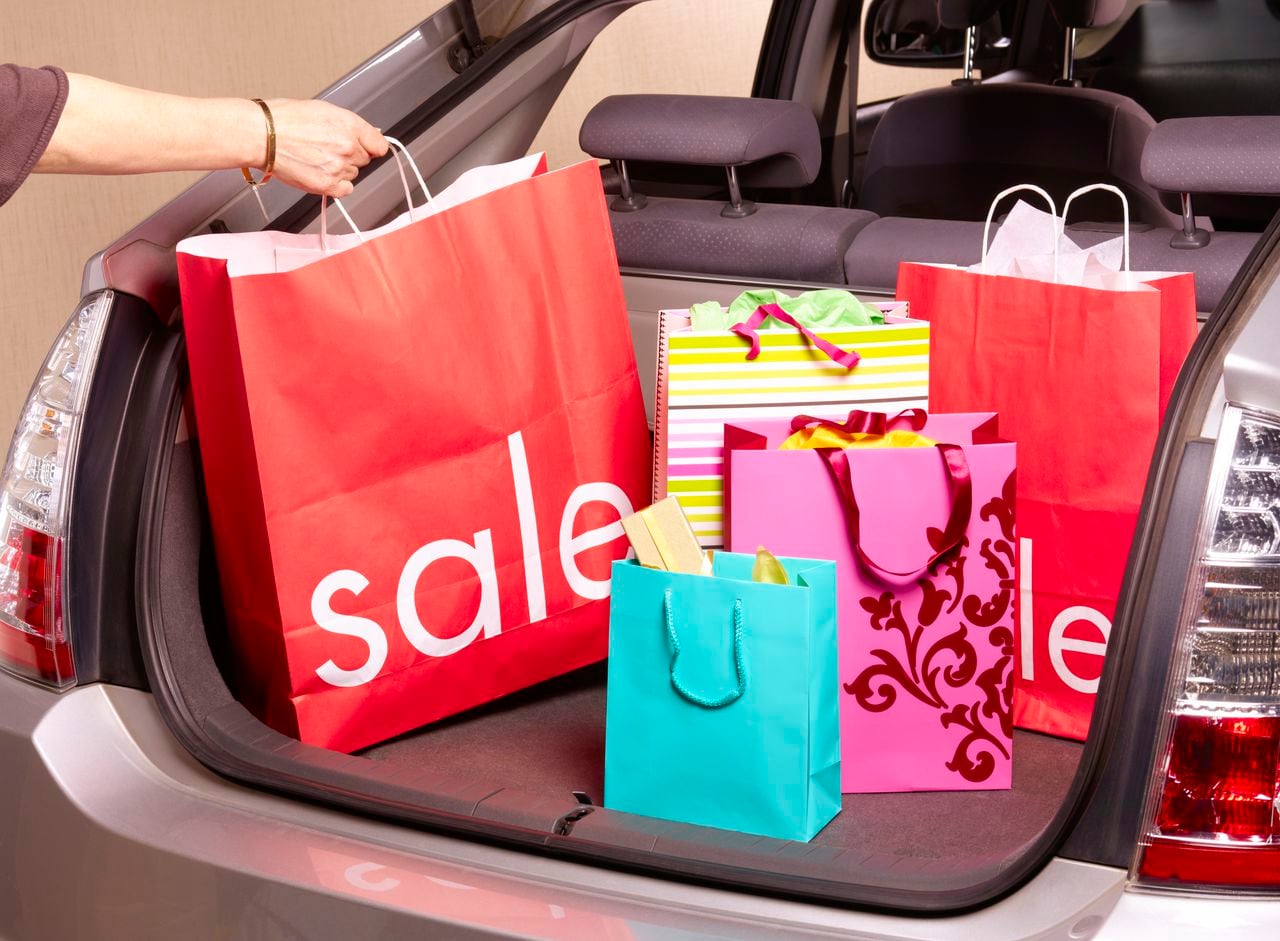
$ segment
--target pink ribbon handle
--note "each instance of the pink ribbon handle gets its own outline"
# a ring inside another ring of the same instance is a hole
[[[972,511],[972,484],[970,468],[963,448],[957,445],[940,443],[935,446],[943,461],[951,504],[950,514],[944,530],[932,544],[933,554],[923,566],[911,572],[896,572],[879,565],[869,558],[861,544],[859,508],[854,494],[847,450],[828,448],[816,449],[825,461],[835,483],[843,508],[850,541],[858,560],[864,567],[882,575],[903,579],[917,577],[927,571],[941,558],[961,543],[969,524]]]
[[[760,352],[760,339],[757,330],[767,318],[771,317],[785,324],[795,327],[810,344],[828,356],[832,361],[848,370],[853,369],[861,359],[860,354],[852,350],[846,351],[815,334],[776,304],[772,303],[759,306],[746,322],[733,325],[729,330],[751,341],[751,348],[745,357],[748,361],[756,359]]]

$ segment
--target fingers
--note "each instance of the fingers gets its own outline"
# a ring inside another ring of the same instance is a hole
[[[351,195],[354,190],[354,183],[359,171],[354,165],[349,164],[335,173],[327,174],[327,179],[312,189],[315,193],[341,198]]]
[[[361,126],[357,136],[360,146],[373,157],[381,157],[387,153],[389,145],[382,133],[371,125],[361,120]]]
[[[361,169],[353,163],[341,163],[336,161],[324,167],[310,168],[305,172],[292,177],[281,177],[288,183],[313,194],[342,198],[353,193],[354,183]]]
[[[353,182],[357,177],[361,168],[369,165],[374,158],[384,156],[390,147],[384,136],[375,128],[353,113],[348,112],[352,125],[347,131],[351,136],[342,142],[338,149],[338,159],[343,163],[333,174],[337,181],[333,185],[334,191],[329,194],[340,196],[350,193],[353,189]],[[346,193],[337,192],[336,189],[345,189]]]

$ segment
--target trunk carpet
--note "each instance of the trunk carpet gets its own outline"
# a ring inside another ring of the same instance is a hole
[[[550,682],[482,708],[361,752],[370,759],[438,769],[503,785],[561,797],[582,790],[597,804],[602,801],[605,709],[604,669],[602,664]],[[1082,745],[1034,733],[1015,731],[1013,788],[1007,791],[937,792],[844,796],[843,811],[811,842],[845,849],[875,847],[878,852],[913,858],[940,858],[975,855],[998,858],[1018,853],[1052,820],[1069,788]]]
[[[935,888],[949,879],[963,886],[996,876],[1008,860],[1021,855],[1054,817],[1070,785],[1081,750],[1080,744],[1018,731],[1015,735],[1014,784],[1010,791],[845,795],[843,812],[814,839],[810,855],[830,854],[848,876],[866,884],[911,883],[913,876]],[[571,791],[584,791],[595,803],[602,801],[605,703],[603,665],[597,665],[365,751],[363,755],[393,774],[402,767],[446,770],[457,780],[480,780],[493,786],[571,799]],[[223,679],[227,664],[216,576],[208,562],[211,557],[200,512],[189,448],[181,446],[175,451],[162,554],[163,621],[177,673],[183,680],[187,707],[201,717],[228,705],[231,695]],[[809,858],[802,849],[797,862]]]

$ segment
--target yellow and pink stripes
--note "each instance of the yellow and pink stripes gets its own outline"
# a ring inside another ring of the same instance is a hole
[[[819,334],[842,349],[855,349],[863,359],[848,371],[814,348],[794,329],[760,332],[760,356],[752,362],[744,359],[750,342],[728,331],[693,333],[685,311],[663,311],[660,315],[656,435],[655,499],[670,493],[678,498],[704,547],[717,547],[723,543],[723,428],[726,423],[793,416],[802,412],[822,417],[842,418],[853,408],[888,411],[928,406],[929,324],[906,319],[906,303],[879,304],[887,316],[886,324]]]

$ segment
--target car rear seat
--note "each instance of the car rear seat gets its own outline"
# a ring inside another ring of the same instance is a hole
[[[1034,182],[1049,191],[1060,204],[1072,190],[1089,183],[1106,182],[1118,187],[1127,195],[1135,220],[1169,226],[1176,219],[1162,204],[1158,193],[1142,179],[1139,165],[1146,139],[1156,121],[1133,100],[1117,94],[1069,85],[1055,86],[1026,83],[962,83],[902,97],[888,108],[872,136],[857,205],[882,217],[920,217],[959,220],[984,220],[991,195],[1017,183]],[[1063,29],[1107,26],[1123,12],[1125,0],[1048,0]],[[980,26],[992,13],[990,0],[953,0],[945,5],[950,25]],[[1118,206],[1103,192],[1081,198],[1078,208],[1085,218],[1119,219]]]
[[[1280,116],[1180,118],[1161,123],[1150,134],[1141,163],[1143,178],[1154,189],[1182,200],[1187,216],[1181,228],[1135,224],[1131,231],[1132,267],[1144,271],[1193,271],[1196,278],[1197,307],[1203,312],[1213,312],[1260,237],[1256,232],[1210,231],[1195,229],[1194,206],[1218,197],[1218,205],[1233,205],[1230,198],[1249,197],[1261,202],[1280,195]],[[894,285],[900,260],[970,265],[980,261],[983,222],[886,217],[875,221],[861,231],[846,255],[845,266],[850,285],[885,289]],[[1117,235],[1116,225],[1085,222],[1068,225],[1069,236],[1085,247]]]
[[[741,198],[739,188],[798,188],[813,182],[822,166],[819,130],[812,112],[800,103],[780,100],[706,96],[626,95],[605,98],[586,116],[580,132],[580,148],[592,156],[612,161],[621,179],[622,194],[611,201],[609,213],[620,265],[656,270],[711,272],[725,275],[807,282],[845,283],[844,260],[854,237],[876,217],[868,212],[842,208],[750,202]],[[730,201],[649,197],[631,190],[627,161],[725,168]]]

